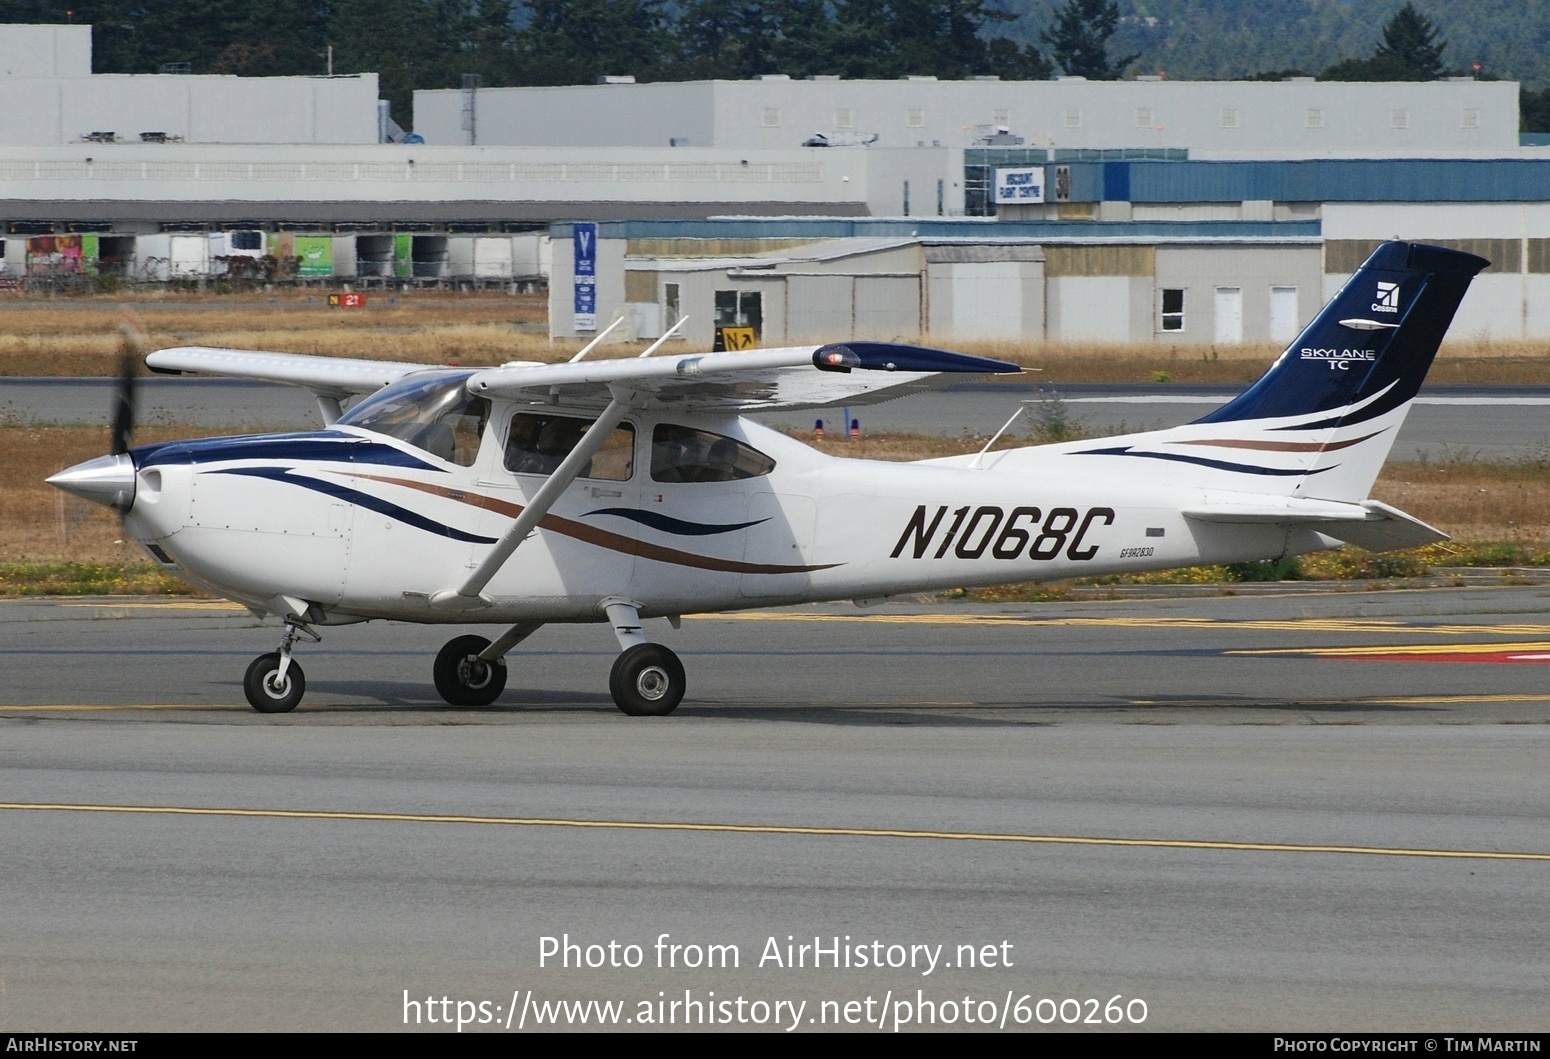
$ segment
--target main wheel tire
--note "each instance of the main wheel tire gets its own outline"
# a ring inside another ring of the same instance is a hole
[[[686,688],[684,667],[676,654],[662,645],[648,643],[633,646],[622,652],[613,665],[610,678],[610,690],[618,708],[629,716],[664,716],[673,712],[682,700]]]
[[[278,651],[258,656],[249,666],[244,677],[244,690],[250,705],[259,713],[278,714],[292,711],[305,694],[305,678],[302,669],[293,659],[287,668],[283,681],[277,680],[281,659]]]
[[[434,683],[438,692],[448,704],[456,706],[485,706],[493,702],[505,687],[507,672],[504,659],[483,662],[476,657],[490,645],[490,641],[480,636],[470,635],[451,639],[438,653],[433,668]]]

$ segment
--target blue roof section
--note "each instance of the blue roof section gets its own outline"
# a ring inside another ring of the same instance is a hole
[[[1289,161],[1166,161],[1144,160],[1070,163],[1072,201],[1128,201],[1136,203],[1191,203],[1265,200],[1288,202],[1461,202],[1550,201],[1550,158],[1544,159],[1332,159]]]
[[[954,218],[790,218],[734,218],[699,220],[637,220],[597,222],[599,239],[695,238],[707,239],[808,238],[816,240],[864,237],[917,237],[921,239],[982,240],[1022,239],[1049,242],[1065,240],[1125,242],[1171,240],[1195,241],[1230,240],[1302,241],[1321,237],[1320,221],[1193,221],[1185,222],[1007,221]],[[551,224],[552,238],[571,239],[572,221]]]

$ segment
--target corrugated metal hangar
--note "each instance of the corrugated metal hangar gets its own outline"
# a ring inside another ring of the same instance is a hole
[[[420,137],[404,138],[376,96],[376,77],[257,78],[92,74],[88,26],[0,26],[0,87],[11,104],[0,118],[0,283],[12,286],[248,278],[264,282],[549,284],[552,333],[583,336],[623,315],[635,336],[656,336],[686,315],[689,341],[709,343],[718,325],[751,328],[760,343],[865,335],[948,340],[1037,336],[1047,339],[1222,344],[1287,338],[1380,239],[1396,236],[1470,248],[1494,261],[1466,301],[1455,333],[1513,338],[1550,336],[1550,151],[1517,146],[1517,85],[1463,79],[1423,84],[1081,82],[788,79],[417,92]],[[593,239],[581,275],[576,268],[581,236]]]

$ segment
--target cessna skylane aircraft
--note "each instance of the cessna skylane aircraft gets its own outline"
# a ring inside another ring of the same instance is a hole
[[[1253,386],[1203,419],[1170,429],[907,463],[832,458],[748,418],[750,413],[883,402],[971,375],[1018,373],[1016,365],[915,346],[856,341],[811,347],[607,360],[470,369],[193,347],[154,351],[145,360],[157,372],[202,372],[304,386],[316,395],[324,430],[131,446],[133,362],[115,421],[113,452],[50,477],[57,487],[117,508],[129,535],[191,583],[285,624],[279,650],[259,656],[245,672],[246,698],[261,713],[292,711],[306,686],[292,647],[319,627],[375,620],[504,626],[494,639],[461,634],[443,646],[432,667],[436,689],[450,705],[488,705],[506,684],[505,654],[547,623],[608,623],[621,648],[609,680],[614,701],[626,715],[668,715],[685,695],[685,668],[672,650],[646,640],[641,619],[789,604],[850,599],[864,604],[896,593],[1283,557],[1349,543],[1377,551],[1446,539],[1436,529],[1367,496],[1472,277],[1489,262],[1455,250],[1392,241],[1381,246]]]

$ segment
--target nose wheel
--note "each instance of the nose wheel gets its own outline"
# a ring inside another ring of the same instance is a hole
[[[290,712],[298,705],[305,693],[305,679],[301,667],[293,662],[281,672],[282,656],[278,651],[258,656],[249,666],[244,677],[244,690],[250,704],[257,712],[273,714]]]
[[[305,693],[305,679],[302,669],[292,658],[292,650],[297,639],[304,634],[316,643],[321,639],[316,633],[296,622],[287,622],[286,629],[279,651],[261,655],[250,664],[244,676],[244,691],[249,704],[260,713],[274,714],[290,712],[298,705]]]

